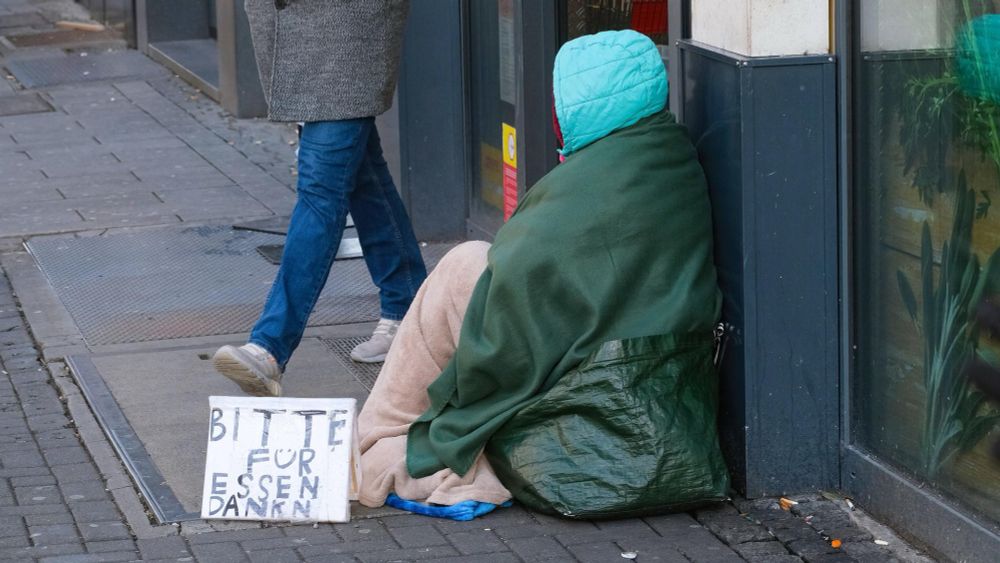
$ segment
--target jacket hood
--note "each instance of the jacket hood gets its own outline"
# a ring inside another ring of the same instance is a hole
[[[553,84],[556,117],[563,139],[562,155],[567,156],[615,131],[629,126],[664,109],[668,91],[668,82],[665,68],[656,45],[645,35],[631,30],[603,32],[578,38],[564,44],[557,54],[554,65]]]

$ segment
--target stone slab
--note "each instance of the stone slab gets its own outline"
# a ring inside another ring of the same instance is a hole
[[[48,283],[43,273],[38,269],[30,255],[24,252],[18,252],[0,255],[0,264],[6,272],[36,341],[43,347],[56,346],[83,345],[83,339],[72,318],[63,306],[54,290]]]
[[[29,48],[52,46],[65,46],[88,45],[96,43],[107,44],[116,44],[121,42],[119,35],[114,30],[90,31],[63,29],[33,31],[8,35],[7,38],[10,43],[18,48]]]
[[[20,13],[14,13],[0,16],[0,30],[5,30],[9,28],[26,27],[45,25],[47,22],[40,14],[32,12],[22,12]]]
[[[69,83],[110,80],[128,77],[137,77],[144,76],[153,77],[166,75],[166,70],[137,51],[120,51],[98,54],[90,54],[86,57],[58,57],[8,61],[7,68],[22,84],[29,88],[36,88]]]
[[[31,114],[49,112],[53,111],[53,107],[36,93],[31,93],[27,94],[19,94],[0,97],[0,116],[5,116]]]

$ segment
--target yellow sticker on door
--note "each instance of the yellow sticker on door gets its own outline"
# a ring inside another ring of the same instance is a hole
[[[504,163],[516,169],[517,167],[517,154],[516,129],[512,126],[502,122],[502,129],[504,153]]]

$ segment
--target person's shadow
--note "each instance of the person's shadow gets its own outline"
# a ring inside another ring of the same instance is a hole
[[[967,369],[967,374],[973,382],[986,396],[989,401],[996,404],[1000,404],[1000,368],[995,367],[981,359],[975,358]],[[984,299],[977,309],[976,322],[987,337],[994,339],[1000,339],[1000,294]],[[996,440],[992,448],[992,454],[996,460],[1000,461],[1000,440]]]

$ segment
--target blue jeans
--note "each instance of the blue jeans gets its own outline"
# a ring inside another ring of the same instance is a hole
[[[298,199],[291,218],[280,267],[263,311],[248,340],[267,349],[283,368],[301,339],[309,317],[327,280],[338,250],[349,210],[352,215],[369,272],[380,293],[381,317],[395,320],[402,319],[427,273],[408,217],[385,162],[374,118],[308,123],[302,129],[298,160]]]

